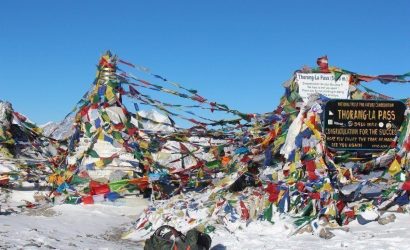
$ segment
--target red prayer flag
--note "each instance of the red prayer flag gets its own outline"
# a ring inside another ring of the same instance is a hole
[[[245,205],[243,201],[241,199],[240,203],[242,215],[241,213],[241,219],[246,220],[250,219],[249,218],[249,212]]]
[[[410,180],[409,180],[405,182],[404,182],[402,186],[402,190],[409,191],[410,191]]]
[[[312,160],[307,161],[305,162],[306,166],[306,170],[310,172],[314,172],[316,168],[315,162]]]

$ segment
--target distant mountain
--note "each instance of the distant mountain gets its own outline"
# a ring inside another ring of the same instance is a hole
[[[23,115],[13,110],[12,105],[8,102],[0,101],[0,146],[2,150],[3,156],[18,158],[22,158],[32,160],[42,160],[55,155],[57,152],[51,141],[47,138],[43,136],[41,128],[36,125]]]
[[[60,122],[49,122],[40,126],[42,129],[45,136],[58,140],[66,140],[71,137],[74,133],[74,125],[73,127],[74,119],[74,115],[71,115],[67,117],[67,118]]]

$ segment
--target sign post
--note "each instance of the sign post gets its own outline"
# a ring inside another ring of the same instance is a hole
[[[388,149],[396,136],[404,119],[404,115],[406,108],[405,104],[400,101],[376,100],[329,100],[325,106],[324,123],[324,132],[326,136],[326,144],[330,149],[337,150],[370,150],[375,151]]]
[[[318,93],[330,98],[339,99],[349,99],[349,85],[350,75],[344,74],[339,77],[336,82],[334,74],[328,73],[296,73],[296,80],[298,84],[299,88],[299,94],[305,102],[311,94]]]

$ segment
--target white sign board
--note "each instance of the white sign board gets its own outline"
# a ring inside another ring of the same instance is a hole
[[[311,94],[319,93],[329,98],[336,99],[349,99],[349,83],[350,75],[344,74],[336,81],[334,74],[330,73],[296,73],[296,80],[298,84],[299,88],[299,94],[303,99],[306,102]]]

